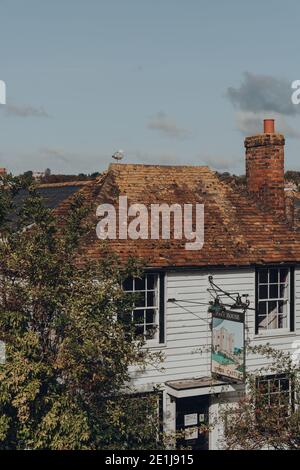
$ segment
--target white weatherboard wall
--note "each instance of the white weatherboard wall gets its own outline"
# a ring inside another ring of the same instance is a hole
[[[261,334],[255,335],[254,327],[250,331],[251,345],[263,345],[268,343],[272,347],[286,352],[293,353],[300,348],[300,268],[296,266],[295,271],[294,300],[295,330],[291,332],[282,332],[279,330],[272,334],[263,335]],[[252,355],[247,355],[246,365],[249,370],[257,370],[268,365],[268,361],[266,358]],[[300,361],[300,354],[299,359]]]
[[[202,270],[196,271],[167,272],[166,277],[165,302],[165,335],[166,343],[158,348],[164,355],[164,360],[159,368],[148,366],[146,370],[141,373],[131,371],[136,386],[141,389],[149,389],[155,384],[162,384],[167,381],[188,378],[210,376],[210,359],[211,337],[210,322],[212,317],[208,313],[208,303],[212,299],[207,290],[210,286],[208,280],[209,275],[213,275],[215,282],[226,290],[249,294],[249,299],[254,306],[255,284],[255,270],[241,270],[207,271]],[[254,329],[254,312],[249,315],[249,325]],[[166,302],[170,298],[174,298],[180,302],[175,304]]]
[[[143,373],[132,372],[133,382],[139,390],[151,390],[154,385],[160,384],[163,390],[165,381],[210,376],[210,366],[211,331],[209,325],[211,318],[207,311],[209,300],[212,298],[207,291],[209,287],[208,276],[212,275],[216,284],[226,291],[248,294],[251,308],[255,309],[255,268],[244,269],[240,269],[208,271],[208,270],[172,272],[166,273],[165,292],[165,317],[166,343],[156,349],[164,354],[163,371],[149,365]],[[269,336],[255,335],[255,311],[249,309],[246,314],[246,326],[245,335],[252,345],[269,343],[272,347],[295,352],[295,344],[300,350],[300,268],[295,268],[295,332],[282,334],[279,330],[277,335]],[[176,412],[175,403],[164,390],[164,415],[165,431],[175,432]],[[224,399],[233,403],[238,400],[238,394],[227,393],[219,397],[211,396],[210,414],[212,419],[218,417],[219,405],[219,400]],[[219,424],[212,429],[209,438],[209,445],[210,449],[222,448],[222,426]],[[246,359],[246,366],[248,370],[254,370],[267,365],[266,359],[261,357],[248,355]],[[177,305],[166,301],[170,298],[174,298],[180,301]],[[196,302],[194,304],[186,301]]]
[[[210,376],[210,351],[211,343],[210,316],[208,312],[208,302],[212,299],[207,290],[210,286],[208,280],[209,275],[213,276],[214,282],[223,289],[232,292],[249,295],[250,307],[255,309],[255,268],[246,269],[238,268],[234,269],[207,271],[209,270],[170,272],[166,273],[165,292],[165,333],[166,340],[165,344],[151,349],[163,352],[164,358],[163,363],[157,367],[150,365],[142,372],[132,370],[132,376],[134,384],[139,390],[148,390],[157,384],[163,384],[167,381]],[[300,270],[298,267],[295,271],[295,332],[282,334],[280,333],[270,336],[255,335],[255,310],[248,310],[246,316],[246,339],[250,339],[252,344],[264,344],[268,343],[277,348],[293,352],[298,341],[300,346]],[[257,356],[248,356],[246,362],[248,369],[256,369],[266,364],[266,360]],[[176,304],[166,302],[171,297],[180,301]]]

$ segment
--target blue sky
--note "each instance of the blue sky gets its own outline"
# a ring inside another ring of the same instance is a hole
[[[72,173],[102,171],[111,161],[111,155],[118,149],[124,149],[126,162],[175,164],[207,164],[219,170],[242,173],[244,169],[243,137],[258,130],[263,117],[277,117],[277,129],[286,135],[286,168],[300,169],[299,155],[300,141],[300,106],[290,105],[291,82],[300,78],[299,51],[300,36],[299,29],[300,3],[295,0],[280,1],[194,0],[0,0],[0,79],[7,83],[7,105],[0,108],[0,164],[16,174],[29,169],[42,170],[48,167],[54,172]]]

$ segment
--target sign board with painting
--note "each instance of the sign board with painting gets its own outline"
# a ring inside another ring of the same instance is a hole
[[[245,379],[245,349],[244,318],[244,312],[239,312],[222,309],[212,312],[212,370],[212,374],[216,375],[222,378],[243,382]]]

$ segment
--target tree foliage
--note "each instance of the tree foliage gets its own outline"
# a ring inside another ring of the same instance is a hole
[[[233,405],[228,403],[222,405],[221,409],[220,418],[224,428],[224,448],[231,450],[260,450],[265,449],[286,450],[291,449],[300,450],[300,430],[299,397],[300,388],[299,373],[299,357],[293,357],[287,352],[276,350],[268,345],[248,347],[248,352],[262,357],[267,365],[247,374],[246,391],[242,393],[237,403]],[[280,377],[284,386],[277,385]],[[265,381],[267,376],[269,380]]]
[[[297,187],[299,191],[300,177],[300,172],[298,171],[289,170],[285,172],[285,179],[288,181],[293,182]]]
[[[76,262],[81,236],[89,229],[85,221],[89,209],[82,197],[75,197],[70,209],[69,217],[60,224],[50,210],[44,208],[42,200],[29,179],[20,180],[9,176],[2,179],[0,186],[0,321],[0,339],[6,344],[6,362],[0,366],[0,449],[122,449],[155,448],[163,445],[157,439],[159,432],[157,413],[157,393],[143,398],[125,393],[130,391],[129,366],[142,367],[149,361],[159,361],[158,357],[149,354],[143,346],[143,341],[134,338],[132,324],[124,321],[132,307],[132,299],[125,295],[121,287],[122,281],[129,275],[140,275],[140,266],[132,260],[122,267],[116,257],[94,263],[80,265]],[[18,230],[11,229],[10,218],[15,194],[25,186],[29,193],[18,216]]]

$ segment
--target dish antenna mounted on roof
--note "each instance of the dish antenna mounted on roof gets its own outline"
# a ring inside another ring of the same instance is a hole
[[[118,150],[120,151],[115,152],[112,156],[113,159],[119,162],[120,161],[124,158],[124,151],[122,150]]]

